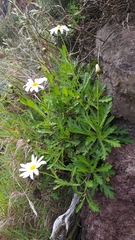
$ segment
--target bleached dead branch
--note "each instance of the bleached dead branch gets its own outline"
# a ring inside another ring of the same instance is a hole
[[[52,232],[50,238],[50,239],[54,240],[61,239],[59,235],[60,233],[61,235],[61,229],[63,229],[64,233],[64,235],[67,235],[72,219],[75,213],[76,208],[80,200],[80,196],[76,194],[74,194],[70,205],[66,212],[58,217],[55,221],[53,225]]]

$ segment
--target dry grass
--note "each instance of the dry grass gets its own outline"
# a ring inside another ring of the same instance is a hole
[[[15,149],[12,153],[12,157],[10,160],[10,171],[11,177],[10,175],[11,192],[9,192],[7,207],[7,211],[4,217],[1,216],[0,225],[0,239],[10,240],[14,238],[13,230],[17,232],[20,225],[24,231],[32,233],[33,229],[37,229],[37,231],[42,228],[42,235],[48,236],[46,235],[50,233],[45,233],[46,231],[51,230],[54,220],[61,214],[65,212],[70,202],[70,196],[67,196],[67,189],[63,189],[56,194],[61,197],[57,200],[53,200],[51,196],[52,188],[47,186],[49,183],[44,186],[44,188],[35,180],[34,182],[27,180],[23,180],[19,178],[19,167],[20,161],[23,157],[24,162],[26,161],[32,149],[23,139],[14,139],[9,138],[2,140],[1,145],[2,150],[6,146],[4,155],[5,154],[6,158],[9,154],[9,148],[11,151],[11,142],[12,144],[12,150]],[[37,186],[42,188],[39,190],[40,194],[39,195],[35,194],[37,189]],[[34,215],[36,210],[38,216]]]

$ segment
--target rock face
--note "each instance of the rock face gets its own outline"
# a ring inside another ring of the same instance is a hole
[[[100,213],[94,213],[85,205],[81,214],[82,224],[82,236],[81,240],[134,240],[135,238],[135,178],[135,143],[127,146],[123,146],[122,148],[114,149],[108,158],[108,160],[114,167],[116,171],[116,175],[111,179],[111,184],[115,189],[115,199],[108,199],[101,193],[96,194],[95,198],[100,207]]]
[[[16,4],[23,12],[26,8],[26,6],[29,10],[32,9],[34,5],[33,6],[29,4],[36,1],[34,0],[28,0],[30,1],[26,0],[16,0]]]
[[[15,7],[14,6],[14,4],[12,4],[8,1],[10,0],[1,0],[0,3],[0,18],[2,18],[6,16],[9,10],[9,8]],[[27,7],[29,8],[27,9],[32,9],[34,5],[30,5],[30,3],[35,2],[35,0],[28,0],[30,1],[26,0],[16,0],[15,4],[20,8],[20,10],[24,11],[26,8]]]
[[[107,84],[107,93],[113,96],[113,103],[112,114],[117,117],[121,117],[135,123],[135,63],[135,14],[131,13],[132,14],[128,13],[126,18],[122,19],[122,17],[115,19],[112,18],[111,21],[98,31],[97,33],[96,50],[97,48],[96,57],[98,54],[100,64],[103,68],[103,73],[101,76],[101,81]]]
[[[117,19],[112,17],[109,22],[102,27],[97,33],[96,46],[96,59],[99,55],[99,62],[102,67],[101,82],[106,83],[107,89],[107,94],[110,94],[113,98],[112,114],[118,118],[115,122],[122,121],[120,124],[122,126],[125,121],[124,129],[127,127],[135,140],[135,14],[127,13],[127,18],[117,17]],[[102,193],[98,192],[95,196],[95,201],[100,205],[100,213],[95,213],[90,210],[86,204],[81,212],[82,232],[81,240],[135,240],[135,144],[131,144],[126,146],[122,146],[121,148],[113,149],[112,153],[109,155],[107,161],[111,163],[117,174],[111,178],[111,184],[114,188],[115,195],[114,199],[107,199]]]
[[[0,3],[0,17],[4,17],[7,13],[8,9],[8,0],[1,0]]]

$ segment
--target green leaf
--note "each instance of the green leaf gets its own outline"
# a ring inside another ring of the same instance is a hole
[[[68,89],[67,88],[63,88],[61,89],[65,96],[68,97]]]
[[[72,182],[73,180],[73,179],[76,174],[77,170],[77,166],[73,167],[72,167],[71,180]]]
[[[56,162],[55,164],[54,162],[54,167],[57,169],[65,171],[69,171],[69,169],[67,169],[67,167],[63,165],[59,164],[61,163]]]
[[[85,184],[87,188],[92,188],[93,186],[93,181],[91,180],[88,181],[87,180]]]
[[[99,207],[96,203],[90,196],[89,194],[87,197],[87,201],[90,209],[95,212],[99,212],[100,211]]]
[[[85,113],[83,113],[83,117],[80,118],[80,117],[77,118],[79,122],[83,123],[81,124],[86,124],[88,129],[85,131],[85,133],[86,135],[90,135],[91,134],[90,129],[92,128],[96,133],[96,129],[94,124],[95,122],[94,123],[95,119],[92,118],[92,116],[87,115],[87,117]],[[89,130],[89,134],[88,134],[88,130]],[[96,127],[98,127],[97,125]]]
[[[123,136],[119,137],[118,137],[120,142],[124,144],[130,144],[134,143],[134,139],[133,141],[132,137],[128,136],[123,137],[125,136],[121,137]]]
[[[99,102],[106,103],[112,101],[112,97],[108,95],[109,96],[102,96],[101,100],[100,98],[99,101]]]
[[[96,142],[94,141],[98,138],[96,137],[98,136],[92,135],[86,138],[86,145],[87,145],[92,142]]]
[[[76,180],[78,184],[82,187],[82,183],[84,180],[84,174],[80,173],[81,172],[76,172]],[[78,194],[80,194],[79,192]],[[73,188],[73,187],[72,186],[72,188]]]
[[[74,121],[70,118],[69,117],[68,124],[69,130],[73,133],[82,134],[86,135],[86,131],[83,130],[81,126],[82,125],[79,125]]]
[[[81,162],[85,164],[85,165],[89,167],[90,165],[90,160],[88,160],[85,156],[81,155],[78,155],[77,157],[80,163]]]
[[[42,112],[44,111],[40,110],[40,108],[34,103],[35,102],[29,99],[27,99],[21,98],[20,101],[21,103],[32,108],[43,117],[45,118],[47,116]]]
[[[80,153],[84,154],[88,152],[88,150],[83,142],[82,140],[82,144],[78,146],[77,145],[76,154],[82,154]]]
[[[77,139],[73,139],[75,140],[70,139],[69,142],[72,146],[76,146],[75,147],[81,143],[81,140]]]
[[[116,136],[117,134],[117,138],[121,143],[128,144],[134,143],[134,141],[130,135],[129,134],[128,130],[120,128],[117,128],[115,131]]]
[[[108,105],[107,105],[100,109],[100,116],[101,114],[100,119],[101,124],[100,122],[100,124],[101,128],[104,124],[106,120],[108,115],[110,112],[112,106],[112,102],[109,102]]]
[[[114,192],[114,187],[110,186],[112,185],[107,184],[103,184],[100,188],[101,191],[104,192],[105,196],[108,198],[113,199],[114,198],[114,194],[113,190]]]
[[[76,209],[76,213],[78,213],[82,207],[84,203],[85,199],[85,197],[83,197],[80,201],[80,203],[78,205]]]
[[[101,140],[99,140],[101,148],[101,155],[103,160],[105,160],[108,154],[108,148],[106,148],[106,147]]]
[[[103,183],[103,181],[102,176],[98,175],[99,174],[94,173],[94,181],[95,181],[100,185],[104,184]]]
[[[54,85],[56,86],[53,86],[53,90],[56,97],[57,96],[61,94],[58,86]]]
[[[51,196],[54,200],[59,200],[59,198],[57,194],[58,193],[53,192],[52,191]]]
[[[104,163],[106,164],[103,164],[94,171],[96,172],[108,172],[112,167],[112,165],[108,163]]]
[[[77,171],[80,172],[84,173],[88,173],[90,170],[87,166],[82,163],[78,161],[74,161],[75,166],[77,167]]]
[[[119,141],[115,139],[105,139],[104,141],[108,143],[113,147],[120,147],[121,145]]]
[[[111,126],[107,126],[113,121],[114,117],[115,116],[110,116],[110,118],[109,116],[107,120],[106,118],[106,121],[104,125],[105,126],[109,127]]]
[[[65,180],[59,179],[57,177],[57,180],[56,178],[54,182],[59,185],[55,187],[53,188],[56,189],[61,186],[78,186],[80,185],[73,182],[69,182]]]
[[[103,129],[102,131],[103,133],[103,138],[105,138],[113,133],[115,132],[113,131],[115,131],[117,127],[115,126],[111,126],[113,127],[110,127],[106,130]]]

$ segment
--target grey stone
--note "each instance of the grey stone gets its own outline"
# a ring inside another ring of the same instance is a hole
[[[107,94],[112,95],[113,101],[112,114],[117,117],[121,117],[135,123],[135,64],[135,17],[129,14],[125,20],[120,24],[115,21],[111,24],[107,24],[97,32],[96,49],[96,56],[99,56],[100,64],[103,68],[103,72],[101,75],[101,82],[106,83],[107,87]]]

